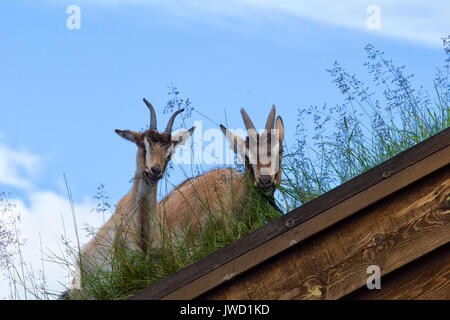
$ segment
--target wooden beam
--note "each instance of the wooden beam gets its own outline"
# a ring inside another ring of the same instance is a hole
[[[373,300],[411,300],[415,299],[432,300],[450,300],[450,244],[447,244],[384,277],[381,280],[382,286],[381,290],[369,290],[365,286],[345,297],[343,299]]]
[[[321,196],[296,209],[273,222],[268,224],[173,275],[138,293],[131,299],[189,299],[197,297],[209,290],[257,265],[293,245],[327,228],[341,220],[354,214],[363,208],[393,193],[427,175],[441,168],[450,162],[450,128],[442,132]]]
[[[444,168],[391,195],[382,201],[363,210],[358,214],[334,226],[325,232],[319,234],[254,268],[237,279],[221,286],[201,298],[207,299],[338,299],[366,285],[368,277],[367,267],[373,264],[380,267],[382,277],[437,248],[450,242],[450,164]]]

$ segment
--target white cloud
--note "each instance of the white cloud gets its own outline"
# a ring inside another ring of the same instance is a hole
[[[80,5],[91,3],[118,7],[128,5],[147,5],[163,7],[178,15],[194,16],[200,14],[202,18],[209,19],[213,16],[221,16],[228,15],[246,18],[256,15],[263,15],[265,19],[269,19],[278,14],[285,14],[296,17],[304,18],[332,25],[366,32],[370,32],[385,36],[409,40],[417,43],[434,46],[441,46],[440,38],[447,35],[450,29],[450,3],[445,0],[426,1],[422,0],[363,0],[359,1],[349,0],[334,1],[330,0],[303,1],[295,0],[188,0],[181,2],[154,0],[83,0]],[[371,16],[367,12],[367,8],[372,5],[377,5],[381,11],[381,28],[376,30],[368,30],[367,25],[367,19]]]
[[[22,238],[26,240],[24,245],[21,248],[24,261],[33,267],[33,273],[37,274],[38,270],[42,270],[42,253],[44,258],[44,273],[47,282],[48,288],[59,291],[63,290],[64,286],[68,286],[69,281],[67,268],[54,262],[53,253],[59,258],[63,257],[62,251],[66,249],[61,240],[62,236],[71,241],[72,246],[76,248],[77,244],[75,232],[75,228],[69,202],[66,197],[55,193],[51,191],[37,191],[29,194],[29,205],[26,205],[22,199],[16,198],[10,200],[16,205],[14,212],[20,215],[20,219],[19,228]],[[83,223],[88,223],[97,227],[102,225],[102,217],[90,210],[96,205],[90,200],[86,200],[81,203],[75,203],[74,208],[81,245],[81,246],[89,240],[83,228]],[[8,281],[2,278],[0,281],[0,299],[9,295]],[[20,289],[21,298],[25,297]],[[42,241],[42,251],[41,248],[41,239]]]
[[[262,0],[240,0],[255,8],[263,8],[268,11],[278,11],[332,25],[376,33],[386,36],[400,38],[429,45],[441,45],[440,38],[448,34],[450,30],[450,5],[448,1],[439,0],[435,1],[401,0],[393,1],[387,0],[369,1],[365,0],[356,2],[351,0],[335,1],[326,0],[312,1],[302,1],[286,0],[282,1]],[[381,27],[379,30],[368,30],[367,25],[367,20],[371,14],[366,11],[371,5],[379,6]]]
[[[30,179],[38,172],[41,161],[39,157],[26,151],[17,151],[12,149],[7,146],[0,144],[0,183],[10,186],[21,188],[31,188],[32,185]]]
[[[20,215],[20,221],[17,226],[21,234],[21,238],[27,240],[21,248],[23,260],[28,267],[32,266],[35,276],[42,268],[42,251],[45,261],[53,253],[62,258],[61,251],[64,247],[61,240],[62,235],[72,243],[75,249],[77,243],[75,233],[75,227],[71,211],[71,207],[66,195],[50,190],[39,190],[34,186],[30,177],[34,175],[42,163],[41,157],[24,151],[17,151],[7,146],[0,144],[0,183],[9,186],[17,187],[23,191],[23,198],[12,197],[11,202],[16,206],[7,214]],[[74,203],[74,208],[81,245],[85,244],[89,239],[83,229],[83,224],[87,223],[95,227],[100,227],[103,222],[103,217],[96,213],[91,212],[91,208],[95,208],[95,204],[89,197],[79,203]],[[47,282],[48,288],[54,290],[61,290],[65,287],[61,283],[67,286],[69,281],[67,271],[55,262],[44,261],[44,272]],[[0,270],[0,299],[9,297],[9,287],[8,282],[3,276],[3,270]],[[20,297],[24,298],[23,292],[19,289]]]

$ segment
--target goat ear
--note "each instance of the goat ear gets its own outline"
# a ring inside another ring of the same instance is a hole
[[[276,128],[274,129],[278,130],[279,140],[280,145],[282,145],[284,137],[284,125],[281,117],[279,115],[276,120]]]
[[[140,140],[141,134],[130,130],[122,130],[116,129],[115,132],[120,136],[125,139],[135,143],[137,144]]]
[[[229,144],[230,149],[241,156],[244,160],[247,153],[246,154],[245,140],[229,131],[229,130],[222,125],[219,126],[226,137],[226,138]]]
[[[177,146],[184,145],[187,141],[192,135],[195,129],[195,126],[188,130],[184,130],[173,136],[172,137],[171,139],[174,144],[175,148]]]

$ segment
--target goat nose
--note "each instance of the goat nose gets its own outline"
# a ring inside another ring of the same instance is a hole
[[[264,176],[261,176],[259,180],[262,185],[267,185],[271,183],[271,177],[267,175],[262,175]]]
[[[155,175],[159,175],[161,173],[161,169],[160,165],[154,165],[156,166],[152,166],[151,169],[151,173]]]

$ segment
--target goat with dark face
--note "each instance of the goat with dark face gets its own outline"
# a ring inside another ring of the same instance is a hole
[[[146,252],[149,245],[160,242],[159,226],[154,225],[158,220],[157,183],[161,179],[175,149],[186,142],[192,134],[195,127],[181,132],[174,136],[170,135],[175,118],[183,109],[176,111],[168,121],[165,131],[161,133],[157,131],[156,115],[153,106],[144,98],[145,103],[150,110],[151,118],[149,129],[143,132],[137,132],[129,130],[114,130],[118,135],[132,142],[137,146],[136,163],[136,169],[131,190],[119,202],[113,215],[81,251],[71,291],[82,289],[82,275],[96,269],[107,270],[111,269],[110,261],[105,261],[105,257],[110,256],[113,249],[119,245],[130,250],[139,250]]]
[[[284,137],[284,127],[282,119],[279,115],[276,120],[276,125],[274,130],[275,115],[276,111],[275,106],[273,105],[268,117],[264,131],[258,134],[253,123],[244,109],[241,109],[241,113],[247,132],[247,137],[245,141],[241,138],[231,132],[221,124],[221,128],[229,143],[233,150],[241,156],[245,161],[246,172],[250,175],[251,179],[255,186],[265,193],[273,193],[276,187],[281,181],[282,142]]]
[[[249,197],[255,187],[259,192],[263,193],[269,203],[275,206],[273,195],[276,187],[281,181],[282,142],[284,135],[284,126],[281,117],[277,117],[275,130],[273,130],[275,122],[275,106],[273,106],[267,120],[264,132],[257,134],[254,125],[243,108],[241,112],[247,131],[247,139],[245,140],[234,134],[221,125],[221,129],[226,136],[232,150],[244,158],[245,162],[246,173],[244,174],[234,169],[228,168],[213,170],[201,175],[187,180],[178,186],[163,199],[160,204],[160,209],[168,224],[172,225],[174,229],[181,230],[187,227],[200,230],[210,221],[211,215],[216,215],[219,219],[223,212],[239,214],[244,211]],[[254,188],[246,182],[249,176]]]

